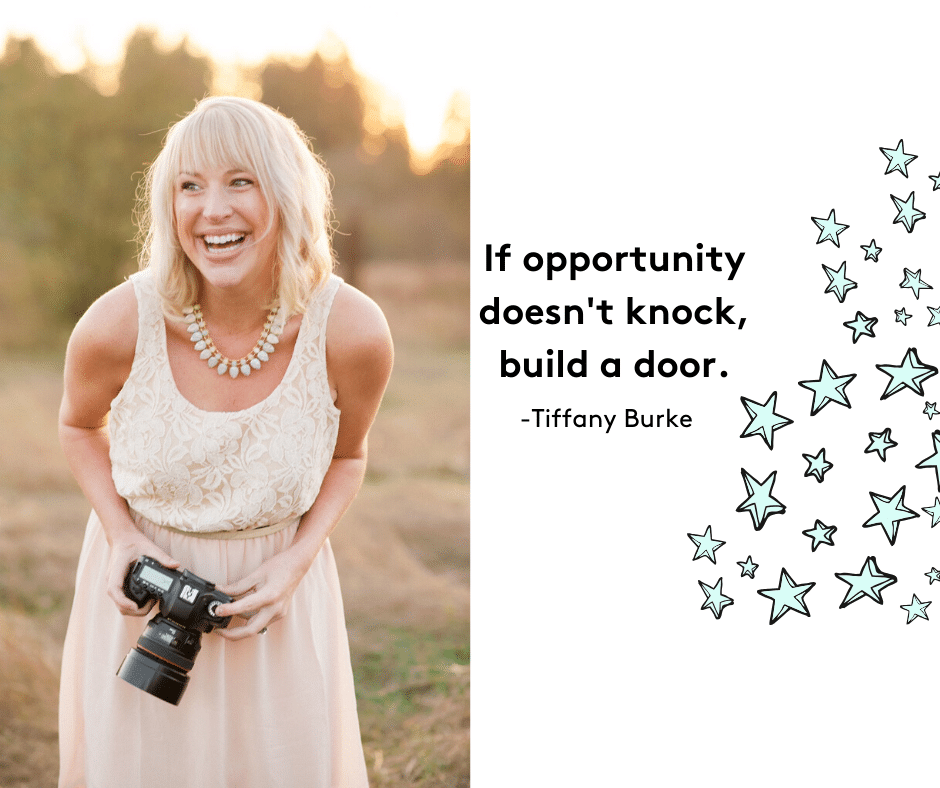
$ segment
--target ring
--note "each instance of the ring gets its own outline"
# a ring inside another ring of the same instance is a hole
[[[259,634],[264,634],[267,632],[268,628],[266,626],[259,631]]]

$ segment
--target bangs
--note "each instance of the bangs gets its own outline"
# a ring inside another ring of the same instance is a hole
[[[172,174],[173,179],[182,172],[197,173],[206,168],[217,168],[246,170],[260,177],[267,175],[262,171],[264,159],[255,140],[260,136],[253,117],[235,117],[235,113],[206,106],[204,111],[192,113],[188,118],[174,126],[167,146],[177,148],[170,159],[176,163],[176,172]]]

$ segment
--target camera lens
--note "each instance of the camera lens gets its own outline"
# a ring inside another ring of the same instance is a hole
[[[133,685],[158,698],[174,705],[178,705],[190,678],[186,672],[147,654],[137,647],[130,651],[119,669],[118,676]]]

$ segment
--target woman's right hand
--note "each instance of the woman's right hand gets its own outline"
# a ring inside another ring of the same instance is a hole
[[[152,602],[140,608],[124,594],[123,588],[124,580],[131,565],[143,554],[151,557],[170,569],[178,569],[181,565],[179,561],[173,558],[141,533],[136,532],[111,545],[107,583],[107,593],[115,603],[122,615],[139,616],[147,615],[154,606]]]

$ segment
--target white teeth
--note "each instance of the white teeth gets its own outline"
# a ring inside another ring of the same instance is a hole
[[[209,244],[218,245],[241,240],[245,237],[243,234],[238,234],[232,233],[227,235],[217,236],[210,236],[208,235],[204,236],[204,240]]]

